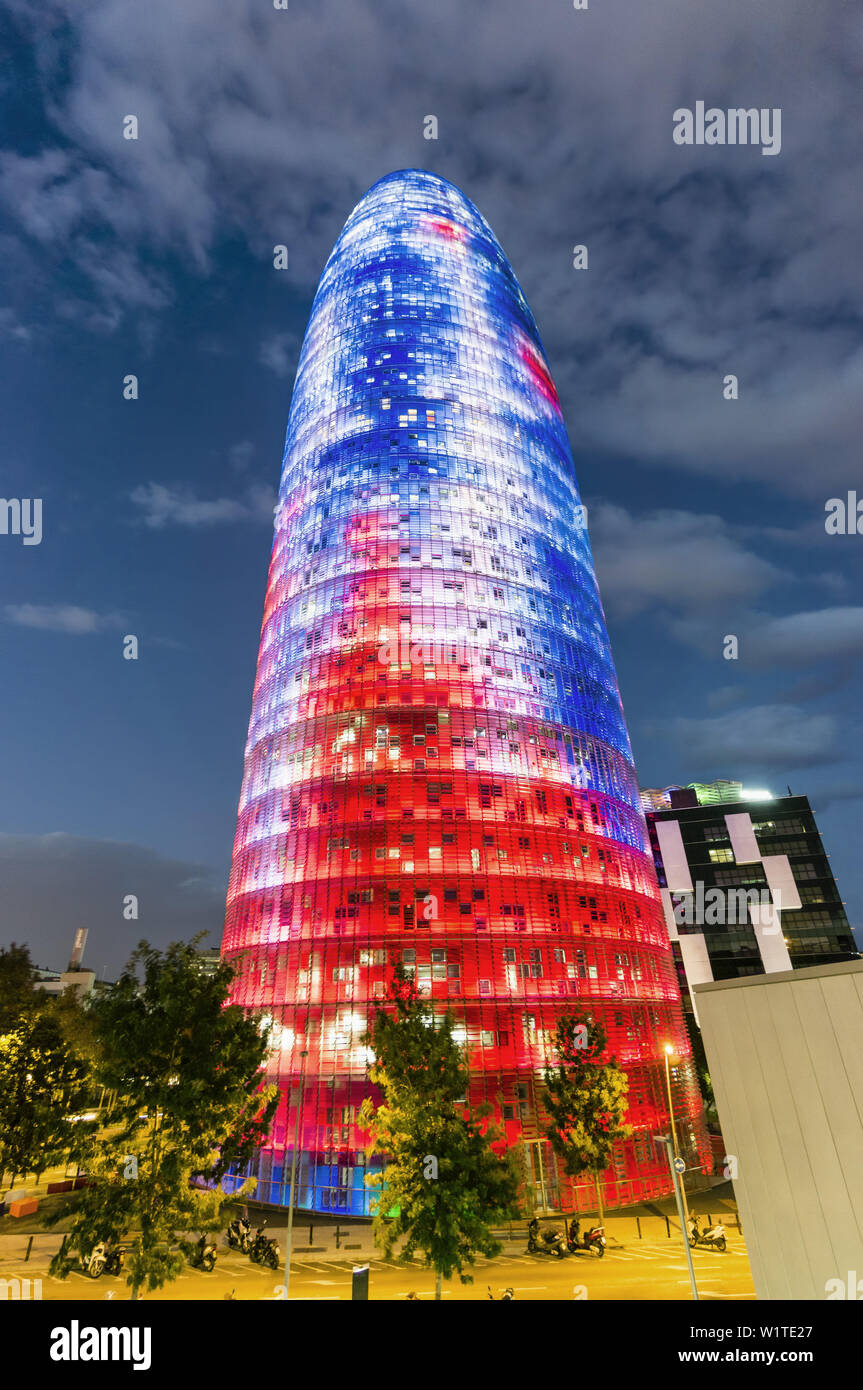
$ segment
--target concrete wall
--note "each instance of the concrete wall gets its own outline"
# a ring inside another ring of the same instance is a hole
[[[697,1007],[727,1153],[737,1159],[736,1194],[758,1299],[863,1298],[863,960],[695,986]],[[852,1291],[843,1295],[851,1275]]]

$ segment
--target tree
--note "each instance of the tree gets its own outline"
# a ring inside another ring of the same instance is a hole
[[[558,1062],[546,1068],[544,1101],[549,1117],[546,1132],[554,1151],[563,1161],[565,1172],[573,1179],[585,1171],[593,1173],[596,1187],[599,1222],[603,1220],[600,1176],[608,1167],[615,1141],[629,1136],[633,1131],[623,1120],[627,1107],[628,1078],[613,1056],[603,1062],[608,1043],[606,1031],[601,1022],[582,1012],[566,1013],[558,1019],[554,1044]]]
[[[380,1105],[367,1097],[358,1121],[370,1134],[369,1152],[386,1156],[385,1170],[367,1177],[368,1184],[379,1189],[374,1218],[375,1239],[389,1258],[399,1240],[405,1240],[397,1259],[406,1263],[419,1250],[436,1276],[436,1299],[440,1299],[442,1282],[457,1273],[463,1283],[473,1282],[465,1267],[474,1265],[477,1254],[493,1256],[503,1248],[490,1231],[490,1224],[514,1215],[517,1184],[510,1164],[490,1147],[500,1136],[486,1123],[491,1107],[481,1107],[472,1117],[465,1109],[469,1072],[461,1049],[453,1039],[454,1018],[450,1012],[435,1018],[399,962],[395,967],[384,1006],[378,1008],[364,1042],[373,1049],[375,1061],[369,1067],[370,1080],[384,1092]]]
[[[20,1015],[17,1026],[0,1036],[0,1175],[9,1171],[13,1185],[17,1175],[35,1174],[37,1182],[46,1168],[66,1155],[77,1137],[69,1122],[69,1116],[83,1098],[87,1074],[86,1063],[70,1046],[55,1015],[49,1011],[36,1010]]]
[[[14,1031],[21,1017],[34,1009],[38,1001],[38,995],[34,989],[35,973],[27,947],[12,942],[8,949],[0,947],[0,1035]]]
[[[250,1179],[232,1197],[217,1186],[231,1164],[244,1165],[265,1138],[277,1104],[277,1087],[264,1088],[260,1074],[269,1046],[258,1021],[226,1002],[234,967],[223,961],[212,973],[202,972],[193,943],[173,943],[163,953],[142,941],[115,987],[95,1001],[90,1010],[99,1051],[95,1072],[98,1082],[116,1093],[111,1130],[92,1137],[87,1163],[90,1184],[74,1199],[72,1224],[66,1251],[56,1257],[50,1269],[62,1278],[72,1266],[72,1251],[86,1256],[96,1242],[131,1236],[132,1246],[126,1265],[133,1299],[141,1288],[156,1289],[177,1276],[185,1264],[182,1251],[174,1249],[179,1231],[216,1229],[225,1203],[254,1189]],[[196,1178],[213,1185],[204,1191],[190,1186]]]
[[[705,1050],[700,1028],[691,1013],[685,1010],[684,1017],[692,1050],[692,1064],[698,1083],[704,1108],[705,1119],[709,1129],[718,1133],[719,1126],[714,1094]]]

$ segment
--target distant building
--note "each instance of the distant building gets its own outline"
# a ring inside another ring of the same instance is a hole
[[[765,790],[744,790],[742,782],[726,779],[717,779],[710,784],[691,783],[686,787],[674,785],[659,789],[642,789],[640,793],[642,807],[645,813],[667,809],[673,806],[712,805],[724,802],[774,800],[771,793]],[[690,793],[694,793],[694,801]]]
[[[84,999],[103,990],[113,988],[110,983],[97,980],[95,972],[89,969],[82,968],[81,963],[88,933],[88,928],[80,928],[76,932],[72,953],[66,970],[62,972],[36,967],[34,979],[34,989],[39,989],[51,995],[60,995],[70,988],[74,989],[80,998]]]
[[[199,966],[203,973],[208,975],[213,974],[221,962],[221,950],[217,947],[197,951],[197,955]]]
[[[692,1008],[689,987],[702,983],[859,959],[859,954],[808,799],[798,795],[775,798],[765,791],[745,792],[740,783],[724,781],[648,791],[642,794],[663,901],[685,1003]],[[667,806],[656,809],[661,795],[667,795]]]
[[[37,968],[34,981],[34,989],[40,989],[51,995],[60,995],[68,988],[74,988],[80,997],[84,998],[90,995],[97,986],[96,975],[94,971],[88,969],[72,971],[68,970],[61,972]]]

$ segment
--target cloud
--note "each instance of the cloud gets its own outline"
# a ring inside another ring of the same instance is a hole
[[[255,446],[253,442],[245,440],[232,445],[228,452],[230,467],[237,473],[243,473],[247,471],[255,454]]]
[[[772,769],[778,772],[791,768],[813,766],[835,760],[838,756],[835,750],[837,727],[835,719],[828,715],[808,713],[798,706],[779,704],[764,704],[705,718],[677,717],[653,729],[669,734],[680,754],[690,765],[725,770],[721,775],[728,775],[728,768],[738,769],[744,783],[751,778],[752,769]]]
[[[722,710],[739,703],[746,695],[745,687],[728,685],[714,688],[708,691],[706,698],[707,707],[712,711]]]
[[[818,815],[825,813],[835,805],[843,805],[850,801],[858,801],[863,799],[863,789],[858,781],[853,783],[843,783],[829,784],[809,793],[809,798],[814,812]]]
[[[6,605],[4,610],[7,621],[15,625],[73,635],[87,635],[122,626],[124,620],[118,615],[97,613],[93,610],[73,605],[40,605],[24,603]]]
[[[751,650],[751,658],[756,664],[806,668],[810,670],[821,663],[839,660],[844,662],[863,655],[863,607],[848,606],[796,613],[770,619],[757,626],[745,639]]]
[[[211,944],[217,944],[224,916],[225,886],[206,866],[167,858],[143,846],[58,833],[37,836],[0,835],[0,874],[3,884],[0,930],[4,939],[30,942],[34,960],[48,968],[64,969],[78,926],[90,928],[83,964],[99,972],[106,968],[106,978],[115,978],[139,940],[145,937],[158,947],[204,930],[212,934]],[[129,894],[138,897],[139,919],[128,921],[123,916],[124,900]]]
[[[0,337],[23,343],[29,343],[33,335],[31,329],[21,322],[14,310],[8,307],[2,307],[0,311]]]
[[[273,334],[262,342],[259,353],[259,361],[281,378],[293,376],[298,360],[301,343],[294,333],[285,332]]]
[[[198,528],[239,521],[272,522],[276,496],[273,490],[261,485],[251,485],[244,500],[225,498],[206,500],[197,498],[190,489],[178,485],[166,486],[152,481],[135,488],[130,495],[131,500],[141,511],[142,523],[152,529],[162,529],[171,525]]]
[[[375,178],[405,165],[429,165],[465,188],[498,232],[538,319],[567,414],[583,446],[725,482],[758,480],[813,501],[858,477],[863,365],[857,325],[863,310],[863,267],[856,243],[863,210],[855,121],[863,44],[858,16],[843,0],[787,0],[781,11],[736,0],[692,14],[691,0],[606,0],[586,15],[549,0],[542,8],[517,0],[467,7],[455,0],[409,9],[379,0],[336,0],[283,13],[243,0],[214,12],[208,0],[151,0],[144,8],[119,0],[55,0],[38,7],[10,0],[13,17],[36,54],[38,91],[59,136],[45,149],[4,158],[0,191],[21,235],[42,247],[39,276],[70,261],[91,286],[93,328],[109,327],[124,309],[148,300],[151,313],[171,290],[148,272],[154,253],[204,277],[215,270],[221,246],[242,238],[262,265],[278,241],[291,246],[291,285],[308,298],[348,211]],[[748,147],[675,147],[671,113],[701,98],[712,104],[781,106],[786,114],[782,155],[769,160]],[[289,376],[293,349],[277,334],[261,349],[271,370]],[[422,140],[422,119],[430,111],[440,118],[440,141]],[[572,270],[573,243],[589,245],[590,270]],[[732,371],[740,380],[739,401],[723,400],[722,378]],[[122,254],[137,257],[139,275],[112,273]],[[125,113],[139,116],[139,140],[121,138]],[[383,73],[387,100],[368,78]]]
[[[603,602],[620,617],[630,617],[658,607],[677,612],[700,614],[751,598],[786,579],[782,571],[760,556],[746,550],[735,537],[730,526],[718,516],[671,509],[638,516],[619,506],[603,503],[589,509],[588,521]]]

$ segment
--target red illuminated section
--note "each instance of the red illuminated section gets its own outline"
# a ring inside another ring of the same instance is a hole
[[[546,365],[542,358],[533,345],[526,339],[520,343],[519,354],[521,359],[527,368],[532,382],[545,398],[559,411],[560,407],[558,395],[553,381]]]
[[[464,243],[468,234],[465,228],[449,220],[441,218],[426,218],[423,223],[437,234],[449,241],[457,243]]]
[[[248,798],[239,815],[224,945],[229,956],[247,953],[235,999],[275,1019],[275,1075],[298,1076],[300,1052],[307,1051],[301,1146],[326,1169],[354,1170],[364,1143],[353,1121],[369,1086],[361,1035],[397,959],[404,963],[436,1007],[454,1009],[471,1065],[470,1101],[491,1103],[509,1143],[540,1135],[540,1079],[561,1010],[586,1007],[606,1023],[611,1050],[629,1072],[631,1140],[620,1146],[605,1182],[607,1202],[635,1200],[667,1190],[667,1179],[651,1136],[667,1127],[667,1106],[656,1038],[689,1056],[675,976],[650,857],[609,834],[627,812],[607,795],[572,785],[573,769],[600,757],[625,782],[629,768],[610,748],[591,747],[566,728],[523,712],[502,667],[487,684],[471,653],[431,651],[421,665],[409,658],[418,645],[403,637],[383,654],[379,633],[398,628],[398,596],[409,569],[370,567],[345,584],[336,650],[310,657],[290,732],[262,742],[247,755],[247,785],[264,787],[281,768],[285,785]],[[351,554],[384,529],[384,519],[371,513],[349,524],[344,541]],[[287,1142],[288,1091],[273,1132],[274,1154]],[[696,1117],[698,1098],[684,1084],[678,1115]],[[278,605],[268,602],[266,625],[278,622]],[[566,1183],[557,1198],[565,1207],[575,1200]]]

